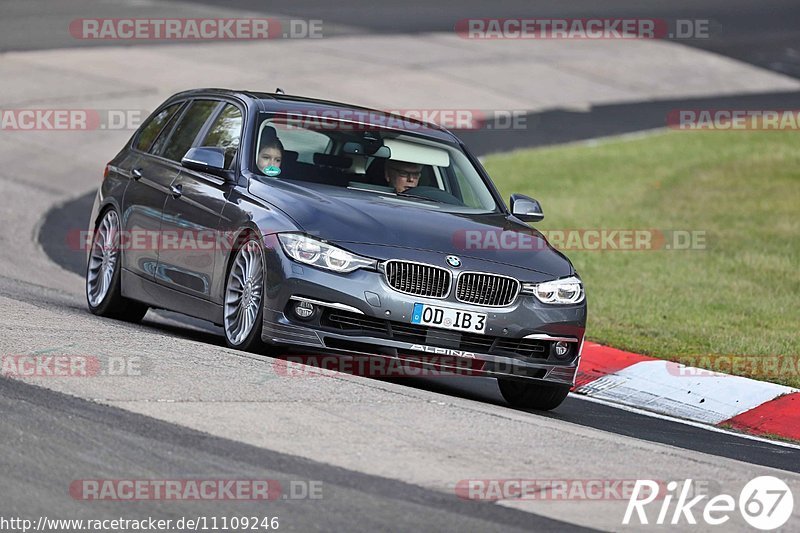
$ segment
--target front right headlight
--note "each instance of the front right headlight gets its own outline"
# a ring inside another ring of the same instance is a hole
[[[582,302],[585,296],[582,282],[576,275],[571,277],[540,283],[522,283],[522,293],[533,295],[543,303],[548,304],[576,304]]]

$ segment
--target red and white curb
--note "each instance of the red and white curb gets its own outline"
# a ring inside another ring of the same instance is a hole
[[[580,369],[572,392],[592,398],[677,418],[716,426],[729,427],[751,434],[800,440],[800,390],[789,387],[742,377],[706,371],[676,363],[636,354],[586,341],[583,347]]]

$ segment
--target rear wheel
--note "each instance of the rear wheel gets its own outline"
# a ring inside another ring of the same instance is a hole
[[[570,389],[570,385],[557,385],[542,383],[531,383],[522,381],[499,379],[498,382],[501,393],[505,400],[514,407],[526,408],[546,411],[551,410],[559,406],[566,398]]]
[[[110,208],[103,215],[95,230],[86,271],[86,291],[88,307],[92,313],[101,316],[135,322],[141,321],[149,307],[143,304],[123,297],[121,293],[120,228],[120,221],[118,213],[114,208]]]
[[[233,261],[226,282],[224,308],[224,321],[223,325],[227,346],[247,351],[264,351],[266,347],[261,338],[263,315],[263,301],[265,270],[263,249],[256,239],[250,238],[239,248]]]

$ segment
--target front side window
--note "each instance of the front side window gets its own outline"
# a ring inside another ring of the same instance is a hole
[[[223,148],[225,155],[225,164],[227,169],[231,169],[235,160],[236,155],[240,145],[242,126],[242,114],[239,108],[232,104],[226,104],[223,109],[212,124],[205,138],[199,146]]]
[[[192,102],[181,118],[164,145],[162,153],[157,154],[177,162],[181,160],[192,145],[194,141],[213,111],[220,102],[209,100],[197,100]]]

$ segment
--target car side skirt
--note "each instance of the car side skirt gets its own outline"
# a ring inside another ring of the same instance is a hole
[[[121,273],[121,291],[123,296],[146,304],[155,308],[167,308],[164,303],[169,302],[169,310],[212,322],[220,326],[223,322],[223,306],[214,303],[155,283],[127,270],[123,269]]]

